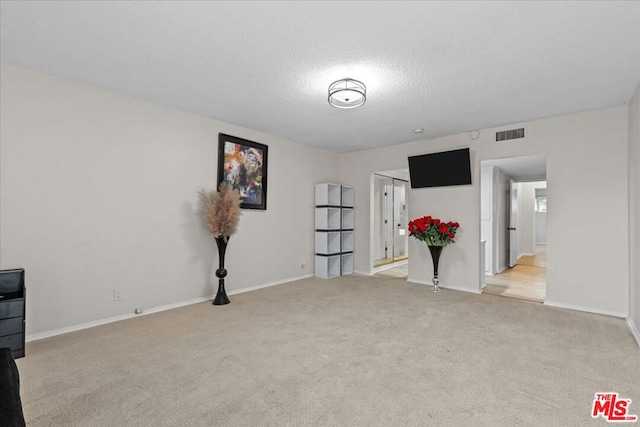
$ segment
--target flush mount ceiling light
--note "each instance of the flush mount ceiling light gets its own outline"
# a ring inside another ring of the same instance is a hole
[[[422,133],[424,132],[424,128],[415,128],[414,130],[413,128],[413,133],[418,134]]]
[[[366,100],[366,86],[360,81],[349,78],[344,78],[333,83],[329,86],[328,93],[328,102],[336,108],[349,109],[358,107],[364,104]]]

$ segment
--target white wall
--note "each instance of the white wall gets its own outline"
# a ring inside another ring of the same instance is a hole
[[[640,345],[640,226],[640,83],[636,88],[635,92],[629,103],[628,121],[629,125],[629,140],[628,144],[629,154],[629,225],[630,247],[629,256],[630,265],[629,272],[630,288],[629,321],[639,345]]]
[[[369,272],[371,232],[369,215],[370,209],[370,178],[372,171],[407,168],[407,156],[466,147],[471,147],[473,185],[437,188],[413,189],[409,191],[409,219],[429,214],[460,222],[462,227],[455,243],[444,249],[441,260],[441,283],[445,286],[477,292],[479,288],[480,213],[479,160],[546,153],[549,205],[547,252],[548,256],[547,303],[625,317],[629,309],[628,186],[628,117],[627,106],[616,107],[545,119],[493,129],[483,130],[478,140],[471,140],[466,133],[340,155],[340,178],[356,188],[356,229],[355,268],[360,271]],[[430,256],[425,245],[410,238],[409,255],[409,276],[412,281],[428,283],[432,276]],[[598,251],[598,238],[592,226],[616,217],[618,225],[616,243]],[[494,131],[526,126],[527,136],[524,140],[496,143]],[[599,203],[594,205],[593,194],[599,194]]]
[[[547,225],[546,216],[547,216],[546,212],[535,212],[535,244],[546,244],[546,231]],[[535,192],[536,198],[538,195],[542,196],[546,196],[546,181],[541,182],[539,186],[536,186]]]
[[[485,252],[484,263],[485,261],[484,272],[487,274],[494,274],[495,270],[492,268],[493,260],[493,223],[494,199],[493,194],[494,182],[493,177],[495,168],[492,166],[481,166],[481,173],[480,181],[481,191],[481,240],[485,240]]]
[[[338,174],[338,155],[228,124],[6,64],[1,67],[0,202],[0,268],[25,267],[27,282],[27,335],[32,335],[134,312],[134,306],[156,307],[213,295],[218,283],[212,272],[217,266],[217,253],[213,239],[207,235],[198,214],[197,191],[202,188],[213,189],[216,184],[218,132],[223,132],[269,145],[268,184],[268,211],[243,211],[238,234],[232,237],[227,252],[227,288],[229,292],[313,274],[313,184],[335,180]],[[122,289],[124,301],[112,302],[112,289]],[[299,265],[299,260],[307,261],[304,270]]]
[[[535,227],[536,231],[535,238],[535,244],[546,244],[546,212],[535,212]]]

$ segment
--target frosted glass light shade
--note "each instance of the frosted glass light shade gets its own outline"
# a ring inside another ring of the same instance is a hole
[[[328,91],[329,93],[328,102],[335,107],[345,109],[355,108],[364,104],[366,100],[366,86],[360,81],[348,78],[345,78],[337,81],[331,84]]]

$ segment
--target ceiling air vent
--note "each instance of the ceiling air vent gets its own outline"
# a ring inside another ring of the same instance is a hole
[[[496,142],[509,140],[523,138],[525,137],[524,128],[520,128],[518,129],[514,129],[497,132],[496,133]]]

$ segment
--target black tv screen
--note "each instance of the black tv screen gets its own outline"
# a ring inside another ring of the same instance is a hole
[[[469,148],[453,150],[408,157],[411,188],[439,187],[443,186],[466,185],[471,184],[471,173]]]

